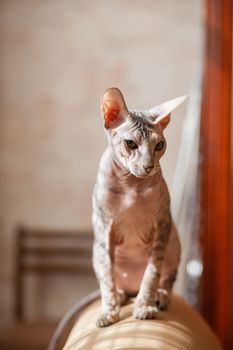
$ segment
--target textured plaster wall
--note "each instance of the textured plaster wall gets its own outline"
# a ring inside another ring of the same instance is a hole
[[[35,0],[2,0],[0,4],[0,48],[1,52],[0,77],[1,96],[0,111],[0,303],[1,324],[12,318],[13,298],[13,274],[14,260],[13,230],[17,224],[22,223],[37,227],[86,228],[90,227],[91,204],[91,195],[100,156],[106,144],[99,111],[99,97],[108,86],[119,86],[125,95],[129,108],[146,108],[180,95],[187,94],[200,58],[201,42],[201,25],[200,0],[143,0],[96,1],[56,0],[45,1]],[[176,161],[185,109],[184,107],[179,109],[166,133],[168,140],[168,150],[163,163],[165,177],[171,187]],[[77,282],[73,279],[68,282],[57,282],[56,298],[53,293],[49,303],[44,306],[44,312],[56,316],[62,314],[69,305],[76,301],[80,288]],[[39,300],[44,299],[44,290],[34,285]],[[44,285],[48,286],[50,281],[44,281]],[[86,291],[81,289],[82,295]]]

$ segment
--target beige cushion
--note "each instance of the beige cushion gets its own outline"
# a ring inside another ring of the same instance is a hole
[[[150,350],[154,349],[171,350],[176,350],[180,349],[185,350],[220,350],[222,349],[216,337],[207,324],[195,310],[184,302],[179,296],[173,296],[172,304],[166,312],[159,312],[158,320],[146,320],[144,321],[132,319],[132,313],[133,301],[122,308],[120,322],[105,328],[97,328],[95,324],[96,317],[100,312],[100,299],[94,302],[83,312],[73,328],[69,337],[63,350],[118,350],[122,349],[126,350],[141,349]]]

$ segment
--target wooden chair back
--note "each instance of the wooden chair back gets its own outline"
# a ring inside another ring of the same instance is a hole
[[[25,307],[25,287],[24,279],[26,275],[31,274],[31,275],[72,274],[76,275],[79,274],[94,274],[91,261],[93,236],[91,231],[68,231],[54,230],[36,229],[21,227],[16,230],[16,264],[15,287],[15,318],[19,321],[23,320]]]

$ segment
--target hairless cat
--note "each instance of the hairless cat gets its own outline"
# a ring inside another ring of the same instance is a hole
[[[106,132],[108,139],[108,146],[101,158],[97,179],[93,195],[93,213],[92,218],[94,231],[93,264],[95,272],[99,282],[102,302],[102,311],[97,320],[97,326],[102,327],[115,323],[119,320],[120,307],[129,296],[136,296],[133,315],[137,319],[151,319],[156,318],[159,309],[164,309],[169,305],[172,287],[176,277],[181,252],[179,238],[174,224],[171,217],[169,193],[161,169],[159,161],[165,152],[166,144],[163,132],[170,120],[170,113],[185,100],[186,96],[173,99],[151,109],[147,110],[128,110],[122,93],[116,88],[110,88],[105,93],[101,102],[101,108]]]

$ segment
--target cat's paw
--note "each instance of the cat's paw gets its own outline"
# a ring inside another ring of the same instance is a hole
[[[157,291],[156,302],[156,306],[157,306],[159,310],[166,310],[169,305],[171,301],[171,293],[164,289],[160,288]]]
[[[156,306],[141,305],[139,306],[136,305],[133,312],[133,317],[136,319],[144,320],[147,319],[155,319],[157,318],[158,310]]]
[[[119,321],[119,311],[117,310],[113,310],[105,312],[104,312],[99,315],[96,322],[97,327],[105,327],[115,323]]]

